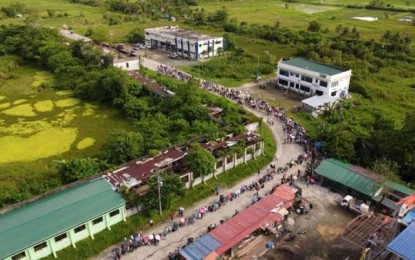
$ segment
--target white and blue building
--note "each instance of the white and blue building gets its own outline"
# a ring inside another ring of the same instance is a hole
[[[197,60],[217,56],[224,48],[224,41],[223,37],[217,37],[204,34],[179,28],[178,26],[164,26],[166,27],[148,28],[144,30],[145,38],[145,44],[149,45],[153,48],[157,48],[171,52],[183,57]]]

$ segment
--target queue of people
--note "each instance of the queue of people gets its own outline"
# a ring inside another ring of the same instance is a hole
[[[178,80],[185,81],[185,82],[189,81],[192,77],[191,75],[184,72],[178,70],[173,67],[167,66],[169,65],[160,64],[157,68],[157,72],[161,73],[167,76]]]

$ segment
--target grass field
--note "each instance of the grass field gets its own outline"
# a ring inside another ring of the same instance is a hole
[[[398,31],[411,36],[415,36],[415,30],[411,23],[397,21],[398,19],[412,14],[408,12],[389,12],[389,19],[385,19],[385,11],[362,9],[355,9],[337,6],[316,5],[300,3],[288,3],[288,9],[284,7],[287,2],[271,0],[245,0],[243,1],[238,1],[220,2],[220,6],[217,2],[201,2],[197,8],[203,8],[207,13],[216,11],[222,6],[227,8],[231,17],[235,18],[240,22],[245,21],[251,24],[255,23],[260,24],[273,24],[278,20],[282,26],[297,30],[305,30],[309,22],[316,20],[333,32],[337,25],[342,24],[357,28],[361,33],[363,38],[372,38],[377,39],[381,37],[385,30]],[[361,16],[370,17],[377,17],[379,21],[373,22],[360,21],[352,18]]]
[[[122,119],[118,111],[110,108],[84,102],[71,96],[71,91],[56,91],[52,88],[53,82],[53,76],[50,72],[40,71],[37,67],[23,66],[17,69],[14,74],[15,78],[0,83],[0,131],[0,150],[4,152],[0,153],[0,180],[18,176],[22,177],[28,173],[46,176],[57,173],[52,159],[68,159],[75,156],[92,156],[97,155],[112,129],[120,128],[130,130],[132,125]]]

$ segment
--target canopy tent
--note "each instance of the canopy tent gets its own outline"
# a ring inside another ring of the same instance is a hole
[[[406,224],[408,225],[414,223],[415,223],[415,209],[408,211],[404,217],[403,217],[401,221]]]
[[[337,97],[327,96],[312,96],[312,97],[302,100],[302,102],[312,110],[314,110],[320,107],[326,105],[324,104],[328,104],[330,105],[336,102],[337,101]]]

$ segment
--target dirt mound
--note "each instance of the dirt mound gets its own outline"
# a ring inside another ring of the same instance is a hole
[[[278,260],[282,259],[293,260],[303,260],[306,259],[299,254],[293,251],[297,251],[300,249],[296,248],[292,248],[287,246],[282,246],[284,247],[279,247],[274,250],[266,255],[266,259],[269,260]]]

